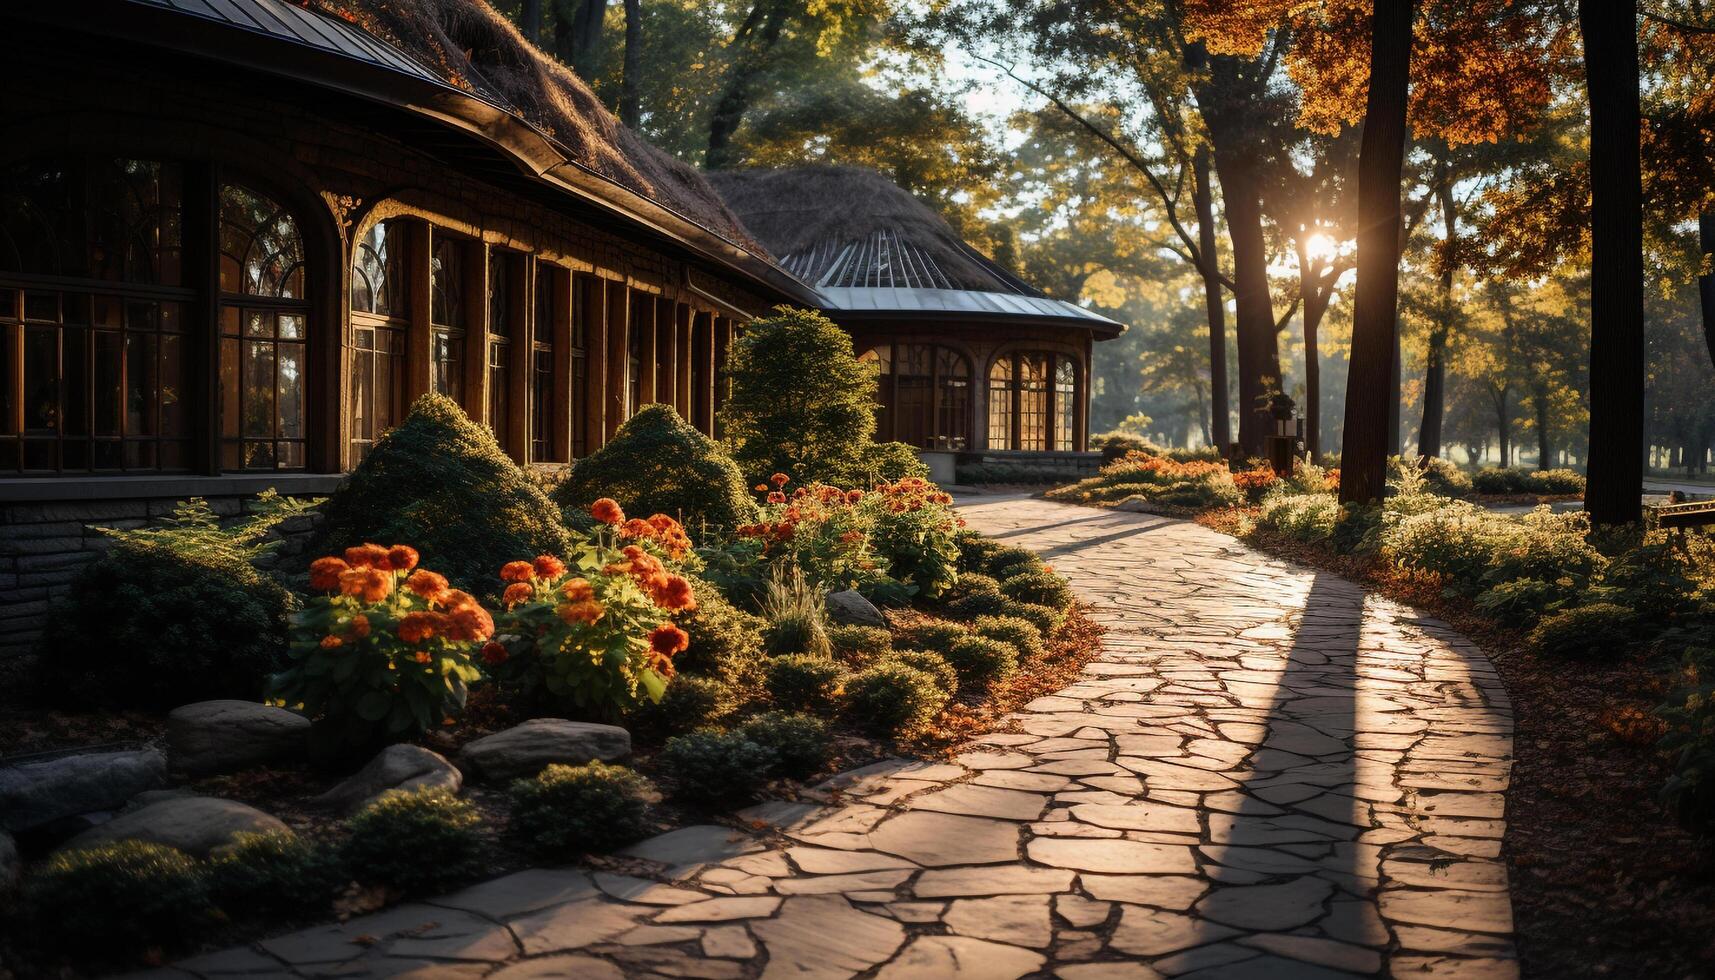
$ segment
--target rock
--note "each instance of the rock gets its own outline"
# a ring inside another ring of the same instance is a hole
[[[462,787],[463,778],[459,770],[439,754],[416,745],[396,744],[384,749],[370,760],[362,769],[312,801],[316,804],[349,812],[359,811],[385,793],[395,790],[408,792],[425,788],[443,788],[456,793]]]
[[[827,597],[826,606],[830,619],[841,624],[886,628],[888,624],[880,610],[871,602],[855,590],[847,590],[832,593]]]
[[[537,775],[545,766],[555,763],[579,765],[595,760],[607,761],[627,755],[631,749],[630,735],[625,729],[615,726],[548,718],[535,719],[468,743],[457,756],[457,765],[469,777],[496,781]]]
[[[304,753],[311,724],[307,718],[283,708],[240,700],[213,700],[184,705],[173,710],[168,717],[168,749],[173,769],[198,776],[232,772],[263,763],[296,757]]]
[[[0,829],[15,831],[40,827],[58,819],[84,813],[117,808],[138,793],[158,787],[165,780],[167,760],[160,751],[152,748],[136,750],[84,753],[0,767]]]
[[[0,896],[8,893],[16,886],[21,874],[21,859],[15,843],[10,834],[0,830]]]
[[[1046,960],[1042,955],[1011,945],[958,936],[919,936],[893,961],[884,966],[876,975],[877,980],[910,980],[914,978],[981,978],[985,980],[1012,980],[1039,971]]]
[[[78,835],[64,849],[84,848],[124,839],[145,840],[170,846],[197,857],[207,857],[211,852],[232,842],[236,834],[289,831],[285,824],[269,814],[235,801],[206,797],[190,797],[164,800],[120,816]]]

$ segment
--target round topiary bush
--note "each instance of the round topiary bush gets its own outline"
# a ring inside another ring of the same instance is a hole
[[[208,865],[210,889],[218,906],[230,917],[317,917],[324,912],[346,878],[336,852],[316,841],[287,832],[243,833]]]
[[[1604,654],[1622,656],[1638,639],[1635,630],[1636,616],[1632,610],[1615,604],[1599,602],[1562,610],[1542,619],[1531,632],[1531,644],[1538,653],[1551,657],[1585,658]]]
[[[409,793],[388,792],[347,821],[349,835],[343,847],[343,862],[362,882],[383,885],[407,894],[433,894],[478,875],[483,868],[481,841],[476,828],[481,819],[473,806],[444,789],[427,789]]]
[[[985,560],[976,570],[981,573],[1000,580],[1023,571],[1035,571],[1042,567],[1041,559],[1033,552],[1020,546],[1002,545],[991,551]]]
[[[1004,642],[1012,646],[1018,653],[1020,660],[1030,660],[1041,656],[1045,652],[1042,631],[1029,621],[1019,616],[980,616],[971,623],[971,630],[979,635]]]
[[[961,683],[976,688],[985,688],[1010,676],[1017,668],[1020,653],[1012,646],[1004,641],[978,635],[969,635],[955,642],[944,656],[958,673]]]
[[[452,584],[481,596],[498,592],[500,566],[521,556],[565,553],[569,541],[558,508],[501,448],[488,428],[471,421],[457,404],[442,395],[428,394],[418,399],[403,422],[381,438],[323,508],[325,519],[310,555],[339,552],[346,547],[369,541],[410,544],[420,552],[422,565],[446,575]]]
[[[738,690],[749,689],[760,683],[764,659],[762,652],[763,619],[733,606],[712,583],[694,576],[687,576],[697,600],[695,608],[676,612],[672,619],[688,636],[688,647],[674,657],[675,668],[682,674],[704,675],[718,679]]]
[[[824,715],[833,711],[838,702],[846,672],[842,665],[830,659],[806,654],[793,654],[774,658],[768,662],[766,668],[765,687],[772,702],[778,709]]]
[[[999,580],[991,576],[976,572],[967,572],[961,574],[955,584],[950,588],[945,597],[951,602],[976,594],[991,594],[998,597],[1002,595]]]
[[[959,688],[959,673],[944,655],[933,651],[921,650],[892,652],[886,659],[903,664],[928,674],[935,679],[937,686],[944,692],[950,696],[956,695]]]
[[[511,833],[539,860],[551,862],[569,861],[584,853],[604,853],[642,839],[649,831],[648,817],[651,803],[658,797],[651,782],[631,769],[594,761],[578,766],[551,764],[534,778],[515,780],[509,790],[512,806]]]
[[[78,958],[111,962],[131,957],[153,946],[172,952],[192,944],[203,930],[215,923],[217,913],[210,903],[205,874],[195,860],[172,847],[136,840],[122,840],[87,849],[63,851],[50,856],[26,883],[23,903],[29,914],[30,932],[24,938],[39,944],[45,953],[57,956],[75,952]]]
[[[886,628],[846,624],[839,624],[829,627],[829,639],[834,655],[848,666],[862,666],[892,650],[892,635]]]
[[[937,685],[934,676],[897,661],[883,661],[853,675],[846,683],[845,715],[854,723],[877,734],[892,736],[906,735],[928,725],[948,700],[948,694]]]
[[[739,727],[738,732],[743,738],[774,751],[779,759],[778,771],[789,778],[807,779],[825,767],[834,743],[824,720],[807,715],[775,711],[755,716]]]
[[[1074,598],[1070,588],[1064,579],[1046,570],[1017,573],[1001,581],[1001,590],[1006,596],[1019,602],[1043,605],[1056,609],[1064,609],[1071,605]]]
[[[1065,613],[1061,610],[1043,605],[1031,603],[1013,603],[1000,611],[999,615],[1023,619],[1035,627],[1046,639],[1064,623]]]
[[[656,758],[657,769],[666,778],[671,780],[675,798],[691,805],[713,809],[727,809],[750,802],[779,767],[780,758],[775,749],[756,743],[738,732],[703,730],[670,739]]]
[[[657,403],[644,406],[621,426],[611,441],[575,464],[569,477],[556,489],[553,499],[568,511],[584,512],[597,498],[613,498],[627,513],[640,516],[662,513],[675,517],[694,533],[702,522],[729,530],[755,519],[756,509],[741,471],[722,446],[685,422],[670,405]]]
[[[736,705],[730,686],[717,678],[681,673],[668,682],[666,691],[659,703],[643,699],[627,716],[628,725],[638,732],[659,739],[715,724],[731,712]]]
[[[969,631],[963,624],[946,620],[926,620],[912,627],[909,631],[910,642],[915,647],[945,654],[958,641],[969,635]]]

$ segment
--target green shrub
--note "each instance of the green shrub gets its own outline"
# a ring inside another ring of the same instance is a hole
[[[731,688],[718,678],[686,674],[679,674],[669,682],[665,693],[659,703],[642,698],[628,716],[628,723],[634,730],[658,739],[687,732],[715,724],[732,712],[736,700]]]
[[[780,764],[780,758],[775,749],[757,743],[737,732],[704,730],[670,739],[656,759],[658,771],[673,782],[675,798],[692,805],[715,809],[731,808],[752,801]]]
[[[1697,558],[1688,550],[1670,543],[1665,532],[1653,532],[1649,538],[1625,550],[1604,567],[1592,592],[1594,597],[1636,610],[1640,616],[1658,621],[1670,619],[1694,610],[1701,602],[1703,589],[1698,577]]]
[[[748,689],[760,683],[762,663],[762,619],[738,608],[726,599],[714,584],[694,576],[688,576],[698,603],[695,608],[674,613],[673,619],[689,636],[688,648],[674,657],[675,668],[682,674],[697,674],[716,678],[737,689]]]
[[[243,833],[208,866],[210,889],[218,906],[230,916],[256,917],[317,918],[327,911],[329,903],[347,879],[335,851],[316,841],[286,832]]]
[[[955,541],[956,521],[948,506],[930,501],[922,506],[895,511],[887,508],[873,509],[873,526],[870,531],[870,545],[886,561],[890,577],[917,587],[919,596],[929,599],[937,598],[953,587],[958,578],[959,550]]]
[[[1407,461],[1422,472],[1428,490],[1435,494],[1452,498],[1462,498],[1470,495],[1474,489],[1472,476],[1451,461],[1437,456]],[[1401,458],[1395,456],[1390,463]]]
[[[912,646],[944,654],[948,652],[955,643],[969,635],[969,630],[963,624],[947,620],[930,619],[922,621],[910,629],[909,634]]]
[[[973,595],[980,594],[1002,596],[999,579],[977,572],[967,572],[960,575],[957,582],[947,593],[945,598],[949,601],[955,601]]]
[[[1040,604],[1024,603],[1014,603],[999,614],[1023,619],[1033,625],[1046,639],[1063,624],[1065,616],[1064,611]]]
[[[1684,827],[1703,836],[1715,831],[1715,651],[1705,648],[1693,648],[1686,652],[1682,684],[1657,711],[1666,726],[1659,748],[1672,758],[1673,769],[1661,792],[1662,799]]]
[[[124,960],[153,947],[175,952],[195,942],[201,932],[215,922],[217,914],[209,899],[205,873],[192,858],[173,848],[150,842],[126,839],[91,848],[56,852],[29,878],[24,893],[24,906],[29,912],[29,938],[49,955],[108,961]]]
[[[764,648],[772,655],[804,653],[826,658],[832,651],[827,631],[826,592],[810,583],[796,567],[777,566],[765,584],[761,612],[766,622],[764,629]]]
[[[1020,652],[1010,644],[1000,640],[978,635],[969,635],[955,642],[946,654],[947,661],[957,670],[961,683],[974,688],[985,688],[1008,677],[1016,671]]]
[[[1017,650],[1020,660],[1030,660],[1042,656],[1045,652],[1043,632],[1029,621],[1018,616],[984,616],[976,619],[970,625],[971,630],[978,635],[1005,642]]]
[[[1531,642],[1534,649],[1545,656],[1573,658],[1584,658],[1599,655],[1622,655],[1635,641],[1634,631],[1635,615],[1628,609],[1609,603],[1594,603],[1559,611],[1543,618],[1532,631]]]
[[[1474,601],[1476,608],[1488,615],[1509,624],[1532,627],[1544,616],[1560,608],[1570,596],[1570,588],[1537,579],[1518,579],[1496,585],[1479,594]]]
[[[807,654],[791,654],[774,658],[767,663],[765,686],[773,704],[783,710],[825,715],[835,709],[846,673],[844,667],[831,659]]]
[[[1114,462],[1135,451],[1155,453],[1157,449],[1150,441],[1143,437],[1135,434],[1115,431],[1095,434],[1089,437],[1090,449],[1100,451],[1104,463]]]
[[[853,675],[846,684],[846,715],[853,723],[878,734],[893,736],[907,735],[929,724],[949,699],[930,674],[896,661],[883,661]]]
[[[1001,587],[1003,594],[1019,602],[1043,605],[1058,609],[1064,609],[1072,604],[1073,596],[1071,589],[1065,580],[1051,572],[1042,570],[1017,574],[1002,580]]]
[[[847,664],[866,664],[872,660],[892,650],[892,633],[885,628],[846,624],[831,625],[827,634],[835,657]]]
[[[819,718],[803,714],[794,714],[775,711],[755,716],[739,727],[738,732],[743,738],[773,751],[778,759],[778,771],[789,778],[806,779],[820,771],[826,764],[832,752],[833,742],[826,723]]]
[[[1294,540],[1309,543],[1325,541],[1333,536],[1341,511],[1341,506],[1336,495],[1331,493],[1293,494],[1275,493],[1264,497],[1257,519],[1259,525]]]
[[[1495,467],[1483,467],[1471,477],[1476,492],[1489,495],[1516,494],[1525,492],[1526,478],[1524,472],[1516,469]]]
[[[962,620],[967,620],[985,616],[1005,615],[1013,611],[1017,603],[998,591],[992,592],[976,592],[948,602],[945,608],[953,617]]]
[[[989,562],[997,552],[1006,547],[1003,543],[973,530],[967,528],[959,530],[955,535],[954,542],[960,553],[959,562],[962,577],[966,574],[977,573],[986,569]]]
[[[445,574],[454,585],[481,596],[499,591],[498,569],[509,560],[546,553],[566,554],[569,540],[557,507],[500,448],[489,428],[472,422],[452,400],[433,393],[420,397],[402,423],[381,438],[324,507],[325,520],[311,554],[338,553],[346,547],[368,541],[409,544],[420,551],[422,565]]]
[[[81,707],[126,707],[164,709],[192,701],[222,698],[259,700],[267,677],[287,665],[288,617],[297,605],[290,592],[251,563],[275,547],[262,539],[274,526],[303,512],[303,505],[283,500],[270,491],[258,499],[254,516],[227,529],[201,498],[182,503],[162,525],[139,530],[105,532],[115,543],[75,578],[66,597],[52,607],[39,646],[38,687],[52,700]]]
[[[875,425],[876,382],[874,373],[855,357],[849,334],[819,313],[781,306],[766,317],[751,321],[732,345],[726,367],[732,390],[720,410],[720,419],[738,465],[749,482],[762,482],[775,472],[787,473],[798,484],[820,482],[850,487],[866,479]]]
[[[901,442],[878,442],[870,445],[863,455],[863,483],[870,484],[881,481],[894,481],[909,478],[928,479],[930,470],[912,446]]]
[[[1585,490],[1585,477],[1573,470],[1563,468],[1533,471],[1527,479],[1527,486],[1531,492],[1554,495],[1569,495],[1582,494]]]
[[[903,664],[923,672],[934,678],[937,686],[949,696],[956,695],[959,688],[960,674],[947,657],[940,653],[925,650],[896,651],[884,659]]]
[[[426,789],[408,793],[396,792],[385,794],[347,821],[348,836],[343,849],[343,862],[362,882],[383,885],[409,895],[432,894],[468,880],[483,871],[482,846],[477,827],[481,820],[475,807],[444,789]]]
[[[567,862],[585,853],[605,853],[648,836],[650,803],[657,797],[650,781],[629,768],[594,761],[578,766],[551,764],[534,778],[514,780],[509,789],[512,811],[510,830],[538,861]]]
[[[678,518],[694,535],[703,521],[728,530],[755,519],[756,509],[740,469],[722,447],[682,420],[671,406],[658,403],[644,406],[621,426],[611,441],[575,464],[570,475],[555,493],[554,500],[569,512],[584,513],[597,498],[613,498],[628,515],[646,517],[660,512]]]
[[[1023,571],[1033,571],[1042,568],[1041,559],[1032,551],[1018,546],[1004,545],[992,550],[985,559],[975,570],[997,580],[1001,580]]]

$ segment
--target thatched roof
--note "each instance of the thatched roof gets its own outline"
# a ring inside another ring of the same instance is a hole
[[[581,165],[674,211],[736,244],[760,248],[697,170],[653,146],[618,121],[575,74],[525,40],[509,20],[482,0],[295,0],[305,6],[352,23],[407,54],[448,83],[508,109],[561,145]]]
[[[791,272],[814,286],[899,286],[1043,295],[970,247],[936,211],[877,172],[858,167],[808,166],[773,170],[740,170],[708,173],[708,179],[746,226]]]

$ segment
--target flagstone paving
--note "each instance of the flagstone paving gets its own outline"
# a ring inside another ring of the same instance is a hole
[[[1506,870],[1499,857],[1512,744],[1508,700],[1488,662],[1446,625],[1371,596],[1342,579],[1273,560],[1198,525],[1146,515],[1094,511],[1012,496],[961,500],[972,526],[1043,554],[1074,586],[1108,630],[1102,654],[1073,686],[1034,702],[950,763],[894,760],[830,780],[806,802],[764,804],[742,815],[753,830],[688,827],[629,849],[643,876],[566,869],[525,871],[437,899],[184,962],[162,974],[207,976],[476,977],[936,978],[1131,980],[1150,978],[1516,977]]]

